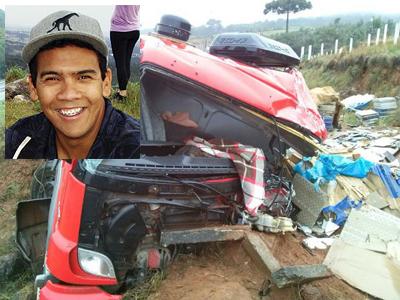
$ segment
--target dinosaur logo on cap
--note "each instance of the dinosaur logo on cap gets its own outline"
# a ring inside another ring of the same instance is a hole
[[[49,33],[56,29],[56,27],[59,32],[61,30],[59,25],[63,25],[62,30],[66,31],[66,27],[68,27],[72,32],[72,29],[69,23],[70,18],[74,16],[80,17],[79,16],[77,13],[71,13],[67,15],[58,19],[53,22],[52,25],[53,27],[46,33]]]

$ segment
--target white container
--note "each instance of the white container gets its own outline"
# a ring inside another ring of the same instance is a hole
[[[386,115],[395,113],[396,110],[398,106],[397,105],[397,101],[395,97],[384,97],[382,98],[377,98],[373,100],[373,105],[375,110],[381,115]]]
[[[379,119],[379,113],[374,110],[358,110],[360,111],[356,111],[355,115],[363,124],[368,125],[375,124]]]

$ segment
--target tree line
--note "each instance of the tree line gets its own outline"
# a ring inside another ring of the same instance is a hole
[[[353,46],[354,48],[367,41],[368,34],[371,34],[373,41],[379,27],[381,30],[381,39],[385,23],[388,24],[388,37],[393,36],[396,22],[393,20],[384,20],[378,17],[379,18],[373,18],[366,22],[361,20],[356,23],[342,23],[340,18],[336,18],[330,25],[316,28],[301,28],[300,30],[287,33],[276,34],[269,36],[271,38],[289,45],[300,55],[301,47],[312,45],[314,53],[319,52],[320,44],[324,42],[324,51],[328,52],[334,49],[334,43],[337,38],[339,41],[339,47],[344,46],[348,46],[350,38],[353,38]]]

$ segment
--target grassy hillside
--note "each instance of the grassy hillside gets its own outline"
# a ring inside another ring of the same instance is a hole
[[[343,94],[345,94],[349,91],[360,93],[372,93],[379,97],[384,96],[400,96],[400,45],[394,46],[391,41],[385,45],[358,48],[349,53],[344,53],[336,55],[324,56],[315,58],[310,61],[304,61],[301,65],[301,70],[309,87],[312,88],[322,86],[330,85]]]

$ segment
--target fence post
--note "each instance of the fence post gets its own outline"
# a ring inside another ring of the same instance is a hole
[[[400,22],[396,24],[394,36],[394,43],[396,46],[399,37],[400,31]]]
[[[383,44],[385,44],[387,39],[387,36],[388,24],[385,24],[384,28],[383,39]]]
[[[308,52],[308,60],[312,59],[311,58],[312,52],[312,45],[309,45]]]
[[[301,48],[300,60],[302,60],[303,59],[305,47],[303,45]]]
[[[378,28],[377,31],[375,45],[378,45],[379,44],[380,34],[380,28]]]
[[[324,43],[321,43],[320,55],[322,55],[320,56],[324,55]]]
[[[371,35],[369,32],[367,40],[367,46],[370,47],[371,43]]]
[[[336,39],[335,42],[335,49],[334,53],[337,54],[338,52],[338,39]]]
[[[350,38],[349,51],[349,53],[351,53],[353,48],[353,38]]]

